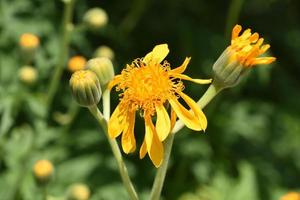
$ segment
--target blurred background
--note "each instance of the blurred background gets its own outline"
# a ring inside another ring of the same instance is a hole
[[[91,1],[77,0],[73,2],[58,0],[51,1],[37,0],[0,0],[0,200],[24,199],[29,200],[42,199],[43,190],[33,174],[33,167],[37,160],[46,159],[52,162],[54,171],[47,187],[48,199],[60,199],[73,193],[82,195],[82,199],[105,200],[128,199],[126,192],[122,185],[116,164],[103,132],[87,109],[79,108],[72,98],[68,82],[72,72],[83,67],[86,60],[100,56],[108,57],[113,62],[116,74],[135,58],[142,57],[157,44],[168,43],[171,51],[167,59],[174,68],[181,64],[186,56],[193,57],[186,73],[195,78],[210,78],[212,74],[211,67],[216,59],[229,44],[232,27],[237,23],[256,31],[271,45],[269,54],[278,58],[273,65],[255,67],[237,87],[223,91],[204,110],[208,119],[208,128],[205,133],[192,131],[185,128],[176,135],[168,173],[163,191],[163,199],[170,200],[277,200],[288,191],[300,191],[300,81],[300,0],[225,0],[221,1],[195,0],[167,0],[161,1],[139,0],[118,1],[114,0]],[[155,169],[148,157],[140,161],[137,152],[129,155],[124,155],[131,177],[143,199],[147,199],[155,173]],[[185,93],[198,100],[208,87],[187,83]],[[135,133],[140,146],[144,132],[143,125],[137,125]],[[117,93],[112,91],[112,108],[117,105],[118,98]]]

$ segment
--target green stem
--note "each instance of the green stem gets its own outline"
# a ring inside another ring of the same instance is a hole
[[[225,32],[225,38],[230,38],[230,34],[231,30],[234,25],[238,20],[242,7],[244,0],[232,0],[230,4],[230,5],[227,16]]]
[[[47,200],[48,193],[47,189],[47,185],[43,186],[42,188],[43,192],[42,190],[43,194],[43,200]]]
[[[64,3],[65,3],[63,21],[62,27],[63,31],[62,40],[60,44],[61,45],[59,49],[62,51],[59,54],[58,62],[54,70],[55,70],[50,83],[48,91],[48,95],[46,100],[46,104],[49,108],[51,105],[58,88],[63,71],[66,58],[68,54],[68,49],[70,34],[72,27],[72,20],[73,12],[74,0],[65,0]]]
[[[119,169],[120,174],[124,185],[129,195],[131,200],[138,200],[138,197],[133,185],[128,174],[128,172],[122,157],[122,155],[118,145],[115,139],[111,139],[108,134],[107,123],[107,122],[102,114],[99,110],[95,104],[94,106],[89,107],[90,111],[97,120],[102,127],[105,132],[105,134],[110,145],[114,156],[117,162]],[[108,94],[104,92],[103,97],[103,103],[105,106],[109,105],[109,94]],[[105,108],[104,106],[105,114],[107,116],[109,116],[109,111],[106,106]]]
[[[159,200],[163,186],[167,170],[168,164],[170,157],[175,133],[182,129],[185,125],[179,120],[178,120],[175,125],[169,137],[168,137],[164,143],[164,148],[165,150],[164,155],[164,159],[162,164],[157,171],[156,174],[151,193],[150,198],[150,200]],[[210,85],[210,86],[198,102],[197,102],[200,108],[203,109],[223,88],[220,87],[216,84],[214,83]]]

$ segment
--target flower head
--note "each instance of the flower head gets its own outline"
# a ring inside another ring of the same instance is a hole
[[[68,62],[68,67],[69,71],[73,72],[84,69],[85,65],[87,61],[86,60],[83,56],[74,56],[70,58]]]
[[[67,192],[67,200],[88,200],[90,196],[90,190],[88,186],[84,184],[80,183],[77,183],[70,186]]]
[[[30,85],[34,84],[37,80],[38,76],[38,72],[37,71],[34,67],[30,66],[24,66],[21,68],[20,69],[18,73],[19,75],[19,79],[24,83]]]
[[[300,193],[298,192],[288,192],[288,193],[281,197],[280,200],[300,200]]]
[[[251,29],[246,29],[241,35],[242,28],[240,25],[236,25],[232,31],[231,45],[228,47],[226,49],[215,63],[213,69],[215,76],[215,81],[219,82],[223,87],[231,87],[237,84],[242,75],[251,68],[256,65],[265,64],[269,64],[275,61],[277,59],[274,57],[259,57],[263,54],[270,48],[270,44],[263,44],[264,39],[259,37],[259,33],[251,33]]]
[[[37,160],[33,167],[33,172],[35,177],[38,182],[39,183],[44,184],[48,183],[53,174],[54,168],[52,164],[49,160]]]
[[[29,33],[25,33],[21,35],[19,43],[22,48],[27,49],[34,49],[38,47],[39,43],[40,42],[38,37],[36,35]]]
[[[108,130],[110,137],[114,138],[119,136],[122,132],[122,146],[125,153],[133,152],[136,148],[136,144],[134,132],[134,128],[136,111],[139,111],[145,122],[145,137],[142,145],[140,149],[140,158],[142,158],[148,153],[150,158],[155,166],[159,167],[163,159],[163,147],[162,142],[166,139],[172,128],[177,116],[184,122],[186,126],[194,130],[205,130],[207,125],[207,121],[205,116],[201,109],[197,106],[196,102],[183,93],[184,86],[181,80],[187,80],[201,84],[206,84],[211,82],[211,80],[193,79],[183,74],[191,58],[186,58],[182,65],[174,69],[170,69],[170,65],[167,61],[163,61],[169,52],[167,44],[162,44],[154,47],[154,49],[143,58],[135,60],[129,65],[118,75],[111,81],[109,87],[116,86],[117,91],[121,91],[120,98],[120,102],[113,113],[108,124]],[[190,111],[180,104],[178,100],[180,96],[191,109]],[[165,106],[169,103],[170,105],[171,120]],[[153,124],[152,119],[156,115],[156,125]]]

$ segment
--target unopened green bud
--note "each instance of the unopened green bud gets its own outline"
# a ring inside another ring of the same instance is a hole
[[[67,200],[88,200],[90,196],[90,190],[88,186],[84,184],[78,183],[70,186],[67,192]]]
[[[213,66],[214,78],[214,82],[224,88],[231,87],[235,86],[239,81],[243,74],[248,71],[249,68],[245,67],[239,62],[234,60],[230,62],[230,50],[226,49],[214,64]]]
[[[94,72],[97,76],[100,82],[102,89],[105,89],[107,85],[114,77],[114,69],[111,60],[105,57],[101,57],[99,58],[95,58],[88,61],[86,65],[87,69],[88,69]]]
[[[89,70],[80,70],[73,73],[73,74],[70,80],[70,86],[74,97],[78,103],[82,106],[88,107],[94,105],[98,104],[101,98],[102,93],[100,83],[95,73]]]
[[[115,59],[114,58],[114,51],[109,47],[104,45],[99,47],[98,47],[95,52],[94,55],[94,57],[106,57],[110,59],[111,60]]]
[[[52,164],[49,160],[37,160],[33,167],[33,172],[35,179],[39,185],[44,186],[42,185],[48,184],[52,177],[53,176],[54,168]]]
[[[101,8],[92,8],[85,13],[84,17],[84,21],[88,27],[95,30],[95,29],[99,29],[104,27],[107,23],[108,21],[108,17],[106,11]]]

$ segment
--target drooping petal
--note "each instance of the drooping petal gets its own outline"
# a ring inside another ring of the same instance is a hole
[[[187,110],[185,107],[180,104],[176,98],[173,98],[169,99],[169,101],[172,107],[178,116],[188,128],[195,130],[205,130],[207,126],[207,120],[204,114],[200,108],[198,107],[197,103],[192,100],[191,98],[184,94],[185,93],[180,92],[179,94],[191,109],[191,111]]]
[[[156,130],[151,120],[150,116],[145,116],[145,137],[147,150],[150,158],[152,162],[157,168],[161,165],[163,158],[163,153],[164,151],[162,142],[159,141]]]
[[[170,132],[171,125],[169,116],[166,110],[163,105],[157,105],[156,108],[157,117],[156,126],[156,130],[160,141],[164,141],[167,137]]]
[[[177,116],[173,108],[171,108],[171,126],[170,131],[171,133],[174,127],[176,122]]]
[[[139,155],[140,159],[144,158],[147,152],[146,140],[144,138],[142,145],[141,144]]]
[[[126,112],[121,112],[120,109],[120,103],[115,109],[110,119],[109,118],[108,127],[108,133],[111,138],[115,138],[119,136],[123,131],[125,127],[126,123],[124,119],[126,118]]]
[[[123,151],[127,154],[132,152],[135,151],[136,147],[136,143],[134,133],[135,116],[135,112],[130,112],[127,117],[126,123],[129,125],[124,130],[122,135],[122,139],[121,139]]]
[[[173,69],[174,70],[171,70],[172,73],[176,73],[180,74],[184,72],[186,70],[187,66],[189,63],[191,59],[191,57],[186,57],[184,61],[181,66],[178,67]]]
[[[143,60],[143,63],[144,61],[147,65],[150,61],[157,63],[159,63],[164,60],[164,58],[168,55],[169,51],[168,46],[167,44],[159,44],[161,45],[156,45],[151,52],[146,55]]]
[[[170,76],[184,80],[186,80],[199,84],[208,84],[212,82],[212,79],[194,79],[186,75],[182,74],[175,74],[171,72],[172,73],[169,73]]]
[[[121,81],[122,77],[121,75],[117,75],[113,78],[114,79],[110,81],[107,87],[109,90],[110,90]]]

